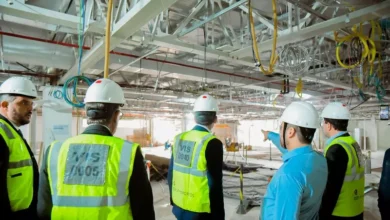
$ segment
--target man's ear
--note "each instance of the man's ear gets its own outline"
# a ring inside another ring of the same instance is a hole
[[[289,138],[292,138],[296,133],[297,132],[295,128],[294,127],[290,127],[289,129],[288,127],[288,132],[287,133]]]
[[[2,101],[0,104],[1,107],[3,108],[7,108],[9,104],[7,101]]]
[[[217,123],[218,121],[218,117],[216,116],[215,115],[214,123]]]

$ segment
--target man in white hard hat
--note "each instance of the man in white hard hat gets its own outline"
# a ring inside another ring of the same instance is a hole
[[[88,88],[85,98],[85,108],[88,121],[88,126],[82,134],[62,142],[57,141],[51,144],[46,151],[42,166],[39,191],[38,214],[41,219],[52,219],[73,220],[82,219],[97,220],[104,219],[151,220],[155,219],[152,190],[147,175],[140,147],[137,143],[132,143],[113,136],[116,131],[121,114],[120,107],[125,104],[124,94],[119,85],[108,79],[99,79]]]
[[[37,199],[39,176],[38,167],[31,148],[23,137],[20,127],[29,123],[32,114],[33,106],[33,101],[37,96],[36,86],[28,79],[21,77],[12,77],[3,82],[0,87],[0,212],[4,219],[37,219],[36,212]]]
[[[327,161],[329,174],[327,186],[323,198],[320,213],[320,219],[329,220],[335,219],[356,220],[363,220],[364,204],[364,163],[360,147],[353,137],[348,134],[347,130],[350,114],[347,106],[339,102],[332,102],[326,106],[321,115],[323,132],[328,138],[324,152]]]
[[[282,153],[283,164],[273,177],[267,189],[262,206],[261,217],[262,220],[276,219],[280,220],[307,219],[318,219],[318,212],[320,208],[321,200],[326,185],[327,175],[327,166],[325,158],[320,154],[313,150],[311,144],[315,132],[319,125],[318,114],[315,108],[311,104],[304,102],[294,102],[285,109],[281,118],[280,135],[270,132],[262,131],[267,135],[265,138],[270,140],[281,149],[284,149]]]
[[[222,143],[210,132],[217,120],[218,104],[216,99],[206,93],[196,100],[193,111],[195,120],[197,124],[192,130],[182,133],[176,136],[172,148],[172,155],[169,168],[168,179],[171,198],[171,202],[173,206],[172,212],[178,220],[200,219],[206,219],[221,220],[225,219],[222,183],[223,149]]]

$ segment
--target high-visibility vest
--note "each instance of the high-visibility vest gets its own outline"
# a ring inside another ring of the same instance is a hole
[[[364,163],[362,155],[360,146],[358,144],[350,135],[346,137],[339,137],[333,140],[325,150],[324,155],[326,156],[327,151],[334,145],[341,145],[347,153],[348,157],[348,163],[341,191],[340,192],[337,203],[333,211],[332,215],[342,217],[351,217],[359,215],[364,212],[364,190],[365,184],[364,167]]]
[[[7,187],[11,210],[15,212],[29,208],[33,198],[34,173],[33,166],[33,162],[28,149],[23,139],[13,127],[9,123],[4,120],[0,119],[0,133],[9,149],[9,160],[7,174]]]
[[[198,213],[210,213],[210,209],[209,188],[207,176],[207,163],[205,153],[208,142],[216,137],[212,134],[207,132],[191,130],[193,131],[185,132],[177,136],[176,136],[174,144],[172,148],[173,157],[174,161],[173,166],[172,189],[172,200],[175,205],[185,210]]]
[[[128,220],[132,220],[132,213],[130,207],[129,190],[128,188],[133,169],[134,160],[138,144],[134,144],[115,137],[97,135],[83,134],[69,139],[64,142],[54,142],[50,147],[47,157],[48,178],[50,183],[53,206],[51,217],[54,220],[76,220],[80,219],[97,220],[109,220],[113,219]]]

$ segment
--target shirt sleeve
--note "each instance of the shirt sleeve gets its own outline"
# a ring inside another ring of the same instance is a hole
[[[284,154],[288,152],[288,150],[282,147],[280,143],[280,135],[277,133],[273,132],[269,132],[268,135],[268,139],[271,140],[271,141],[279,150],[282,154]]]
[[[205,156],[206,157],[208,174],[210,189],[209,196],[210,194],[210,206],[212,218],[215,220],[221,220],[225,219],[224,203],[223,192],[223,185],[222,181],[223,177],[223,173],[222,169],[223,165],[223,145],[221,141],[215,138],[210,141],[209,142],[206,149]]]
[[[1,135],[0,136],[0,213],[4,216],[10,216],[11,214],[11,209],[8,195],[7,184],[7,173],[8,169],[9,151],[8,146],[7,146],[5,141]]]
[[[303,186],[301,182],[295,177],[287,174],[282,174],[277,178],[275,196],[275,212],[273,216],[275,220],[299,220],[300,209],[303,191]]]
[[[134,220],[155,220],[155,214],[154,209],[152,188],[148,179],[143,156],[140,148],[138,148],[135,157],[133,172],[130,181],[129,191],[131,207],[132,214]]]
[[[46,151],[43,159],[40,173],[39,182],[38,196],[37,213],[40,220],[50,220],[51,218],[51,213],[53,205],[52,203],[52,199],[50,186],[48,176],[47,166],[48,164],[47,159],[48,161],[48,151],[49,153],[50,146],[49,146]]]
[[[322,202],[319,214],[320,214],[320,219],[329,219],[331,216],[336,205],[343,184],[346,171],[348,163],[348,156],[344,148],[340,145],[337,144],[330,147],[326,153],[326,157],[328,168],[328,178],[326,188],[322,200]]]

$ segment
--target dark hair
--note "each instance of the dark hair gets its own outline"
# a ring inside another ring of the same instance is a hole
[[[196,123],[201,125],[208,126],[214,123],[217,117],[216,114],[216,112],[207,112],[203,111],[205,112],[196,112],[195,111],[194,116]]]
[[[87,119],[87,124],[97,124],[108,125],[113,116],[115,112],[119,110],[120,105],[116,104],[106,103],[87,103],[85,107],[88,120]]]
[[[312,140],[313,140],[316,129],[310,128],[301,127],[294,125],[288,124],[287,128],[291,128],[290,127],[295,129],[297,134],[298,139],[301,143],[306,144],[311,144]]]
[[[348,125],[349,120],[348,122],[348,120],[344,120],[332,119],[324,118],[325,123],[330,123],[332,125],[335,130],[342,131],[347,131]]]

